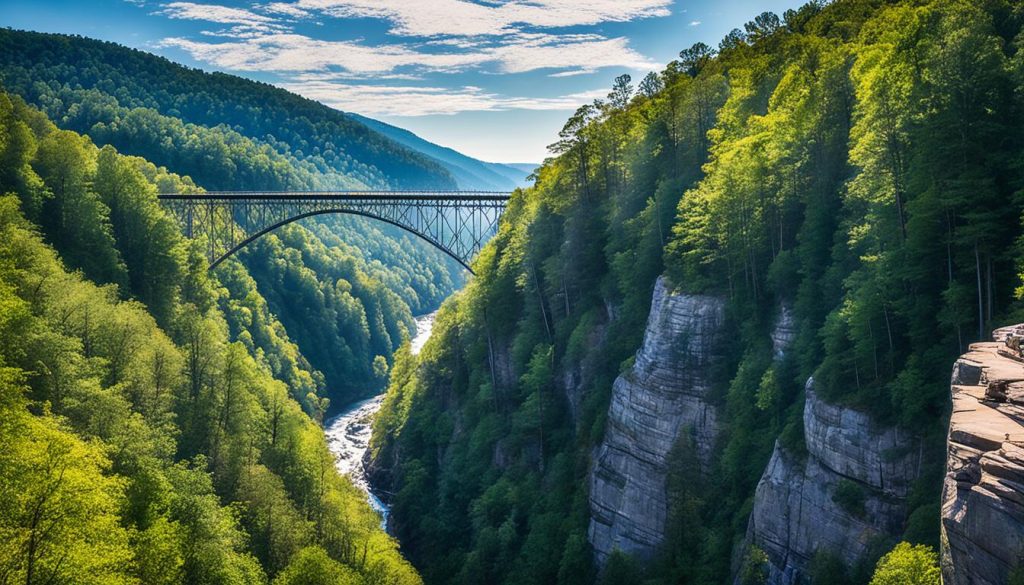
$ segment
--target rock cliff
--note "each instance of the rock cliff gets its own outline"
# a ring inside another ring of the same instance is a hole
[[[812,379],[807,382],[803,420],[807,454],[797,458],[778,443],[756,490],[755,500],[748,527],[747,540],[766,552],[769,563],[769,584],[789,585],[799,582],[817,551],[826,551],[838,556],[848,567],[857,563],[877,540],[900,535],[907,512],[906,498],[919,469],[919,453],[916,440],[898,428],[875,425],[867,414],[825,402],[815,393]]]
[[[1024,554],[1024,358],[1020,349],[1024,338],[1024,325],[995,330],[993,342],[974,344],[955,364],[951,380],[953,406],[947,443],[948,453],[942,500],[942,558],[944,582],[948,585],[1001,585],[1007,582],[1010,573],[1022,565]]]
[[[795,341],[797,334],[796,324],[793,312],[789,305],[782,304],[775,319],[771,335],[774,356],[777,360],[785,357],[786,352],[791,344]]]
[[[630,370],[620,376],[614,383],[605,436],[596,452],[590,476],[590,510],[589,539],[601,564],[615,548],[645,558],[663,541],[667,507],[665,487],[668,454],[682,432],[690,433],[702,463],[708,461],[718,428],[715,411],[706,399],[712,385],[708,374],[720,356],[719,352],[724,318],[724,302],[719,298],[700,295],[673,294],[663,277],[656,283],[643,343]]]

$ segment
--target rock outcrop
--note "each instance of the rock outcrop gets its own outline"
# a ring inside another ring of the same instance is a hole
[[[701,463],[707,463],[719,428],[714,408],[706,400],[711,388],[710,373],[719,359],[724,318],[724,302],[720,298],[701,295],[673,294],[662,277],[656,284],[643,343],[632,368],[614,382],[604,440],[596,451],[590,478],[590,516],[589,539],[601,564],[615,548],[642,557],[649,556],[663,540],[667,508],[666,493],[667,457],[682,432],[690,433]]]
[[[944,583],[948,585],[1003,585],[1011,572],[1024,564],[1024,356],[1021,351],[1024,325],[996,330],[993,342],[974,344],[955,364],[951,380],[951,390],[953,405],[947,444],[947,464],[942,497],[942,559]]]
[[[746,539],[767,553],[770,585],[789,585],[798,583],[818,551],[826,551],[837,556],[850,566],[858,562],[878,537],[895,537],[900,534],[907,514],[906,497],[919,471],[919,452],[916,440],[898,428],[875,425],[867,414],[825,402],[815,393],[812,379],[807,382],[803,421],[807,454],[802,459],[790,453],[778,443],[757,488]]]
[[[797,334],[795,319],[792,309],[786,304],[782,304],[776,316],[771,335],[774,356],[777,360],[785,357],[786,352],[791,344],[795,341]]]

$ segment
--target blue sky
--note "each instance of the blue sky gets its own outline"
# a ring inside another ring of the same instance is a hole
[[[356,112],[412,130],[425,138],[484,160],[500,162],[540,162],[565,119],[576,107],[606,94],[615,76],[628,72],[636,81],[676,57],[680,50],[700,40],[714,46],[729,31],[768,9],[780,14],[803,3],[795,0],[270,0],[256,3],[231,0],[189,1],[123,0],[0,0],[0,25],[39,31],[72,33],[113,41],[152,52],[201,69],[222,71],[269,82],[343,110]]]

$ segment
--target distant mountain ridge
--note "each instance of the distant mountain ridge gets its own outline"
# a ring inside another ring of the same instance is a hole
[[[306,188],[478,189],[508,191],[527,184],[526,178],[538,164],[500,164],[481,161],[423,139],[409,131],[358,114],[343,112],[272,85],[232,75],[187,67],[160,56],[114,43],[79,36],[0,29],[0,84],[42,108],[59,124],[122,147],[139,142],[139,136],[122,136],[120,142],[111,134],[118,121],[143,108],[162,116],[222,133],[227,144],[238,143],[238,134],[251,140],[258,147],[263,144],[275,151],[274,162],[287,159],[290,164],[324,176]],[[265,188],[294,188],[272,180]],[[154,159],[154,152],[135,152]],[[92,106],[71,108],[84,102]],[[174,166],[175,161],[156,161]],[[257,185],[246,184],[238,188],[251,188]]]
[[[177,64],[163,57],[113,43],[78,36],[0,29],[0,78],[4,87],[45,110],[60,126],[72,119],[78,126],[75,130],[92,133],[92,125],[102,123],[110,127],[113,109],[122,108],[128,112],[146,108],[164,116],[224,133],[234,132],[271,148],[282,156],[313,165],[319,173],[348,177],[348,181],[335,179],[338,188],[358,182],[369,188],[417,189],[422,188],[455,188],[455,180],[440,163],[375,131],[346,114],[275,86],[223,73],[211,73]],[[71,107],[90,99],[97,103],[96,93],[112,98],[89,112],[93,119],[83,118],[81,108]],[[230,146],[234,138],[224,139]]]
[[[351,112],[347,114],[372,129],[405,146],[437,161],[453,175],[460,189],[471,189],[505,191],[528,186],[527,178],[539,164],[523,163],[491,163],[470,157],[452,149],[427,141],[411,131]]]

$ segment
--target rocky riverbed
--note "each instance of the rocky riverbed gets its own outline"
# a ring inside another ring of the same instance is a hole
[[[380,395],[348,405],[343,411],[329,419],[324,426],[329,448],[335,456],[338,470],[352,479],[353,483],[365,491],[371,506],[381,514],[383,524],[386,525],[389,510],[387,505],[373,492],[367,477],[363,461],[371,435],[373,418],[380,409],[385,394]],[[411,342],[411,353],[417,354],[429,338],[436,313],[430,313],[416,318],[416,333]]]

